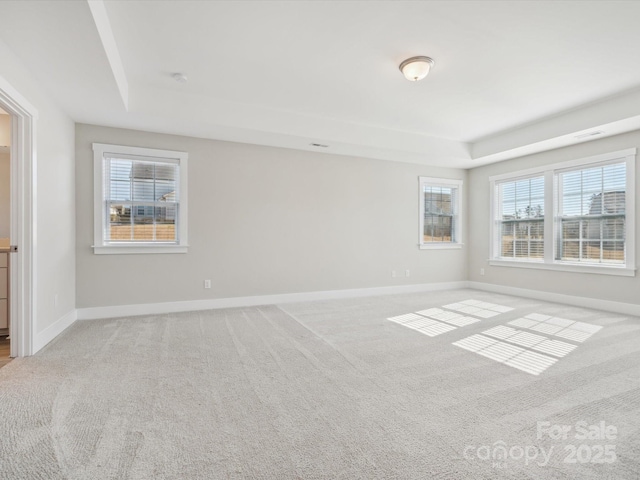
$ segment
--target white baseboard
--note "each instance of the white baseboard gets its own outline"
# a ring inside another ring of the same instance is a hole
[[[463,288],[467,288],[468,281],[455,282],[422,284],[354,289],[309,292],[242,297],[157,303],[81,308],[77,310],[77,319],[82,320],[168,313],[249,306],[278,304],[333,299],[363,297],[381,295],[423,292]]]
[[[468,284],[469,288],[503,294],[548,301],[606,311],[628,315],[640,316],[640,305],[606,300],[593,298],[554,293],[550,292],[513,287],[487,283],[470,281]]]
[[[75,309],[70,311],[62,317],[57,320],[51,325],[35,335],[32,346],[32,354],[34,354],[40,350],[77,320],[77,310]]]

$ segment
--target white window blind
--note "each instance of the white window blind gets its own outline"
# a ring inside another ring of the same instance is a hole
[[[499,256],[503,258],[536,259],[541,260],[544,256],[544,215],[545,211],[544,198],[544,176],[535,177],[499,183],[498,188],[497,230],[500,236],[500,247]]]
[[[496,265],[630,276],[635,276],[635,148],[531,169],[515,173],[498,175],[490,178],[492,219],[490,265]]]
[[[177,243],[178,239],[176,226],[179,221],[179,172],[177,164],[158,160],[136,160],[124,158],[120,156],[106,156],[104,160],[105,200],[105,213],[104,242],[160,242]]]
[[[186,253],[186,206],[186,178],[187,156],[186,152],[176,152],[125,146],[94,144],[95,202],[94,253]]]
[[[626,164],[622,162],[608,165],[564,171],[557,174],[559,191],[558,198],[557,216],[559,223],[559,234],[557,239],[556,260],[573,262],[625,264],[626,192]]]

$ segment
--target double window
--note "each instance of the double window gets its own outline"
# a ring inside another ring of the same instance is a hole
[[[635,149],[613,153],[491,178],[492,200],[492,262],[497,265],[504,264],[627,275],[634,275],[634,211]]]
[[[187,206],[186,197],[187,153],[179,152],[101,144],[93,144],[94,154],[94,182],[95,196],[94,253],[185,253],[187,244]]]
[[[419,242],[420,248],[459,248],[461,244],[461,232],[460,209],[462,181],[458,180],[424,177],[419,177],[420,189],[420,233]]]

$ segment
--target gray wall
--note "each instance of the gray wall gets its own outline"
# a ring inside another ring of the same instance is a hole
[[[528,168],[592,156],[640,146],[640,130],[603,139],[473,169],[469,174],[469,222],[471,234],[469,245],[469,280],[513,287],[629,303],[640,304],[640,277],[625,277],[584,273],[575,273],[496,266],[488,266],[490,237],[489,229],[490,213],[489,176],[517,171]],[[640,222],[636,218],[636,259],[640,258]],[[640,211],[637,206],[640,196],[636,191],[636,212]],[[640,179],[636,177],[636,190],[640,185]],[[485,268],[485,276],[480,275],[480,268]],[[636,176],[640,175],[640,168],[636,167]]]
[[[418,177],[422,175],[465,179],[466,171],[267,147],[78,124],[76,128],[77,274],[77,308],[287,293],[439,282],[462,281],[466,279],[466,249],[429,251],[418,250]],[[161,255],[94,255],[91,248],[93,241],[93,142],[186,151],[189,155],[189,253]],[[410,268],[411,277],[391,278],[394,269],[401,273]],[[212,290],[203,289],[203,279],[212,279]]]

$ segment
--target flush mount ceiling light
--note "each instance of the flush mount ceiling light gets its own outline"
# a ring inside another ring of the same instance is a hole
[[[426,77],[435,63],[432,58],[425,56],[416,56],[405,60],[400,64],[399,68],[407,80],[414,81],[418,81]]]

